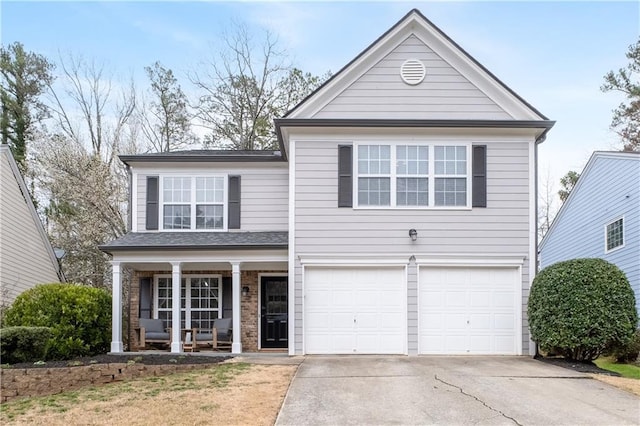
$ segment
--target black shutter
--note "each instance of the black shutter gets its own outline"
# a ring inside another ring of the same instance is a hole
[[[472,186],[473,190],[472,199],[472,207],[487,207],[486,175],[486,145],[474,145],[472,148]]]
[[[229,192],[228,197],[228,229],[240,229],[241,217],[241,206],[240,202],[241,198],[241,176],[229,176],[228,188]]]
[[[140,278],[139,281],[139,318],[143,318],[147,319],[151,318],[151,301],[152,299],[151,294],[151,290],[152,278]]]
[[[339,145],[338,150],[338,207],[353,207],[353,200],[352,165],[352,145]]]
[[[158,230],[158,216],[159,184],[159,176],[147,176],[147,186],[146,209],[146,230]]]

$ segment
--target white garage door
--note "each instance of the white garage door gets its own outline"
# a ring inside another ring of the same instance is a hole
[[[481,268],[421,267],[419,274],[419,351],[424,354],[517,354],[518,348],[517,341],[519,337],[517,309],[520,309],[520,279],[517,268]]]
[[[310,354],[406,354],[406,311],[407,303],[404,268],[305,268],[305,270],[304,287],[305,291],[304,306],[304,338],[305,352]]]

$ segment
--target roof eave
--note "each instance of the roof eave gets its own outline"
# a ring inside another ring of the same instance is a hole
[[[256,244],[248,245],[140,245],[116,246],[102,245],[97,248],[106,253],[111,254],[114,252],[137,251],[162,251],[167,250],[186,251],[209,250],[279,250],[289,248],[287,243],[277,244],[260,245]]]

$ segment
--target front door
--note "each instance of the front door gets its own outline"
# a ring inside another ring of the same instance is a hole
[[[288,281],[287,277],[261,277],[261,348],[288,348]]]

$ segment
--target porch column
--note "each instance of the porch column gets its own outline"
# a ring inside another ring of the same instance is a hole
[[[112,261],[112,332],[111,353],[123,353],[122,328],[122,290],[121,269],[120,262]]]
[[[237,354],[242,353],[241,332],[241,293],[240,270],[240,263],[232,263],[232,299],[233,311],[232,326],[233,334],[232,353]]]
[[[172,324],[171,347],[171,353],[178,353],[182,352],[181,337],[181,266],[180,262],[171,262],[172,266]]]

